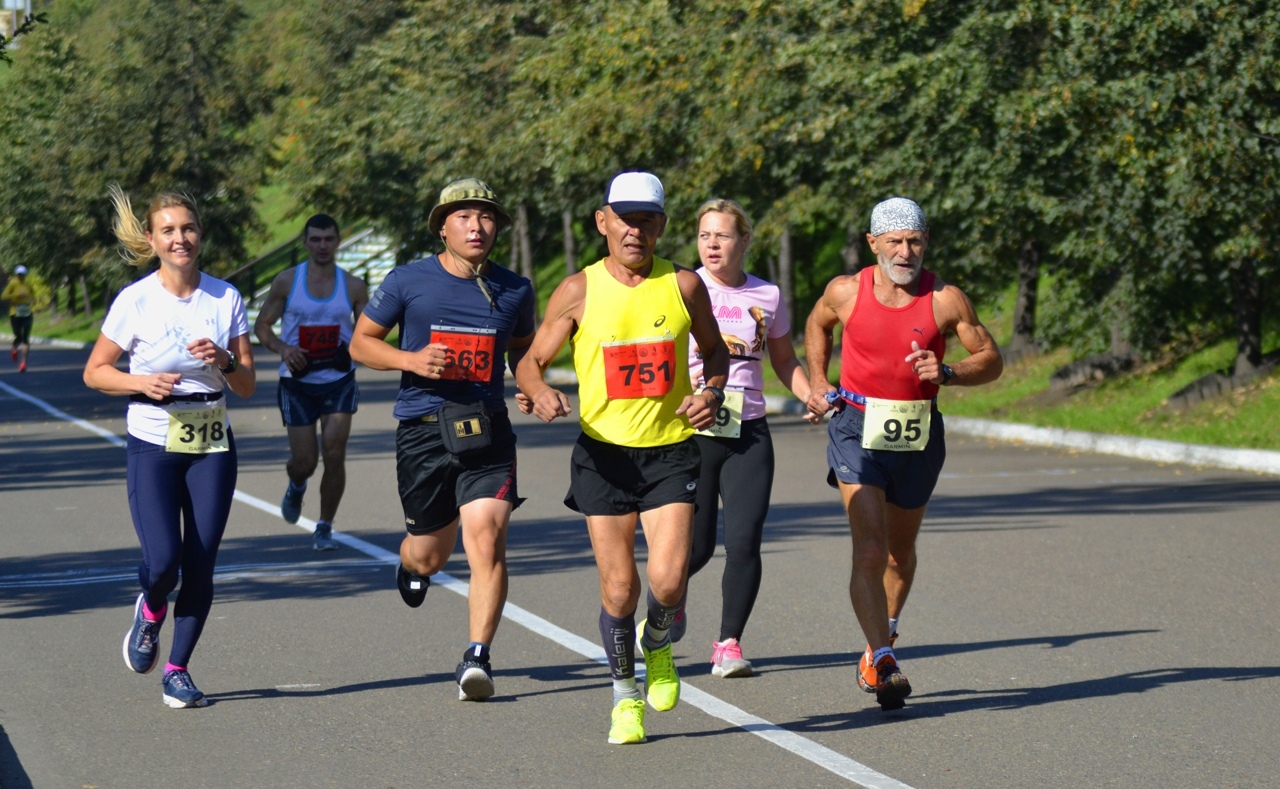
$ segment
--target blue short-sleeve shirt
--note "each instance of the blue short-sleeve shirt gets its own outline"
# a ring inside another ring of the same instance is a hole
[[[492,306],[476,282],[449,274],[435,254],[391,270],[371,299],[362,314],[383,328],[400,327],[400,349],[417,352],[431,343],[433,329],[456,333],[476,332],[493,338],[494,350],[487,380],[477,381],[427,379],[404,371],[393,416],[401,421],[437,412],[445,402],[470,403],[483,401],[491,411],[506,411],[503,380],[510,337],[525,338],[535,330],[535,295],[530,280],[491,262],[483,280],[493,300]]]

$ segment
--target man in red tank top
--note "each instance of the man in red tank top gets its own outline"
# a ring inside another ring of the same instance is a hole
[[[818,416],[835,410],[829,424],[828,482],[840,490],[852,532],[853,560],[850,594],[853,610],[868,642],[857,674],[860,687],[875,695],[883,710],[900,709],[912,689],[893,655],[898,621],[916,572],[915,541],[945,458],[944,424],[936,402],[940,386],[974,386],[998,379],[1003,366],[1000,350],[963,291],[922,267],[930,236],[922,209],[910,199],[894,197],[875,206],[867,239],[878,264],[831,281],[807,320],[805,342],[812,393],[807,405]],[[840,387],[829,384],[828,373],[835,324],[843,322]],[[947,337],[954,333],[970,356],[951,365],[943,363]]]

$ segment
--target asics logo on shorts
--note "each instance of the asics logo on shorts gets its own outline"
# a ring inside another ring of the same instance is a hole
[[[686,490],[691,491],[695,490],[697,486],[697,481],[693,482],[686,483]]]

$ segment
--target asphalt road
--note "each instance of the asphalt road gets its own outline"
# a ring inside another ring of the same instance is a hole
[[[1264,787],[1280,785],[1280,580],[1280,485],[1276,477],[1024,447],[953,435],[946,468],[920,538],[920,569],[897,651],[916,691],[903,711],[885,714],[856,685],[853,671],[863,643],[847,599],[850,543],[837,495],[825,485],[824,431],[787,416],[771,420],[779,464],[766,534],[764,584],[743,645],[759,676],[727,681],[709,676],[710,643],[717,635],[721,558],[691,581],[689,636],[675,648],[686,694],[675,711],[647,714],[648,744],[623,747],[605,744],[611,695],[597,635],[598,583],[583,522],[561,504],[576,421],[548,425],[519,418],[521,506],[511,524],[509,610],[492,651],[498,695],[487,703],[457,702],[452,672],[466,643],[465,559],[459,550],[420,610],[404,606],[394,588],[394,557],[401,535],[390,411],[397,376],[361,371],[363,399],[349,448],[347,493],[337,523],[344,548],[318,556],[304,527],[286,525],[273,510],[285,486],[286,441],[276,412],[273,359],[261,354],[258,395],[231,405],[241,460],[237,502],[220,556],[217,599],[190,670],[212,702],[206,709],[170,710],[160,702],[159,672],[140,677],[124,667],[119,646],[130,621],[139,552],[124,494],[123,401],[89,391],[79,379],[86,352],[37,349],[27,374],[0,367],[0,787],[433,787],[437,786],[872,787]],[[314,485],[301,526],[318,513]]]

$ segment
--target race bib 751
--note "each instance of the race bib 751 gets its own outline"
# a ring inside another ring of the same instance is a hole
[[[602,344],[607,399],[611,400],[658,396],[664,396],[672,390],[676,370],[674,337],[669,335],[664,337]]]

